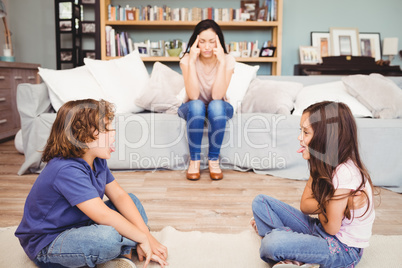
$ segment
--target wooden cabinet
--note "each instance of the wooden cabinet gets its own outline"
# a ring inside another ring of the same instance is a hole
[[[281,75],[282,37],[282,26],[283,0],[277,0],[277,21],[247,21],[243,22],[237,21],[233,21],[227,22],[217,21],[223,30],[244,30],[248,31],[259,30],[267,30],[270,35],[264,40],[259,40],[260,44],[267,40],[271,40],[276,47],[275,55],[272,57],[259,57],[255,58],[251,57],[242,57],[236,58],[237,61],[242,62],[269,63],[271,64],[271,75]],[[115,2],[110,0],[100,0],[100,20],[101,42],[101,59],[105,60],[112,59],[112,57],[106,57],[106,32],[105,27],[109,25],[113,27],[135,30],[145,30],[168,31],[173,29],[176,30],[189,30],[191,31],[198,22],[196,21],[108,21],[108,4],[115,4]],[[179,57],[143,57],[143,62],[153,62],[157,61],[166,62],[179,62]],[[188,3],[183,1],[183,5]],[[188,37],[191,33],[190,31]]]
[[[17,109],[16,96],[17,85],[21,83],[39,83],[38,70],[39,64],[32,64],[12,62],[0,62],[0,140],[10,137],[16,134],[20,127],[20,117]]]

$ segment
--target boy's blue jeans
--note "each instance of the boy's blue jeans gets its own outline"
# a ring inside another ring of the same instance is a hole
[[[309,216],[287,204],[274,198],[264,195],[258,195],[251,204],[259,235],[263,238],[261,242],[260,253],[260,257],[267,262],[277,262],[287,259],[299,261],[305,263],[319,263],[321,268],[355,267],[362,257],[363,249],[351,247],[349,247],[341,242],[335,237],[326,233],[318,219]]]
[[[178,115],[187,121],[187,130],[190,154],[191,160],[197,161],[201,159],[201,144],[203,135],[205,119],[207,118],[208,128],[209,149],[208,158],[210,160],[218,160],[223,139],[227,120],[231,119],[233,116],[233,109],[232,105],[225,101],[221,100],[213,100],[207,106],[200,100],[193,100],[181,105],[178,110]]]
[[[38,267],[56,268],[63,267],[79,267],[86,266],[93,267],[97,264],[103,263],[116,258],[121,255],[129,254],[131,250],[136,248],[137,242],[131,240],[120,235],[113,227],[102,225],[98,225],[93,222],[87,226],[69,229],[63,232],[49,245],[40,251],[34,261]],[[137,207],[145,223],[147,224],[148,219],[140,200],[132,194],[129,194],[131,198]],[[104,203],[112,209],[117,210],[109,200]]]

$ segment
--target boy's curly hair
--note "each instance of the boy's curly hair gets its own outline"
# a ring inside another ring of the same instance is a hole
[[[82,100],[70,101],[66,103],[60,108],[58,112],[45,148],[42,155],[42,161],[47,162],[56,157],[69,158],[78,157],[82,157],[86,151],[87,147],[86,143],[93,141],[97,138],[97,133],[108,131],[107,126],[114,118],[114,105],[104,100],[97,101],[92,99]]]

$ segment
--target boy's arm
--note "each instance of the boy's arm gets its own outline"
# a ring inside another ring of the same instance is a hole
[[[167,258],[167,248],[161,244],[153,237],[149,231],[148,227],[145,223],[135,204],[125,190],[115,180],[110,183],[106,185],[105,194],[114,205],[121,214],[127,220],[135,226],[142,232],[146,235],[151,246],[153,253],[158,256],[164,260],[168,259]]]

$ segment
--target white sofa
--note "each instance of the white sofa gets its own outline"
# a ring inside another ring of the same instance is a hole
[[[260,113],[238,113],[228,122],[221,152],[221,162],[224,168],[244,171],[251,170],[258,173],[267,174],[290,179],[307,179],[309,174],[307,163],[296,151],[299,147],[299,115]],[[189,159],[188,145],[185,128],[185,121],[174,114],[148,112],[136,113],[120,113],[116,115],[116,151],[108,161],[109,167],[113,170],[124,170],[165,169],[176,170],[185,169]],[[402,159],[400,155],[402,151],[402,119],[390,119],[356,118],[359,132],[360,150],[363,160],[372,176],[375,185],[386,187],[394,191],[402,192]],[[18,173],[20,175],[31,172],[40,172],[44,165],[41,161],[41,151],[46,143],[51,127],[56,115],[51,104],[46,84],[22,84],[18,85],[17,98],[18,108],[21,116],[23,143],[25,160]],[[290,81],[302,83],[304,87],[342,80],[339,76],[265,76],[257,78],[264,80],[283,81]],[[202,152],[207,156],[207,136],[204,132],[203,147]],[[391,77],[393,81],[402,89],[402,77]],[[202,158],[202,168],[206,168],[206,159]]]

